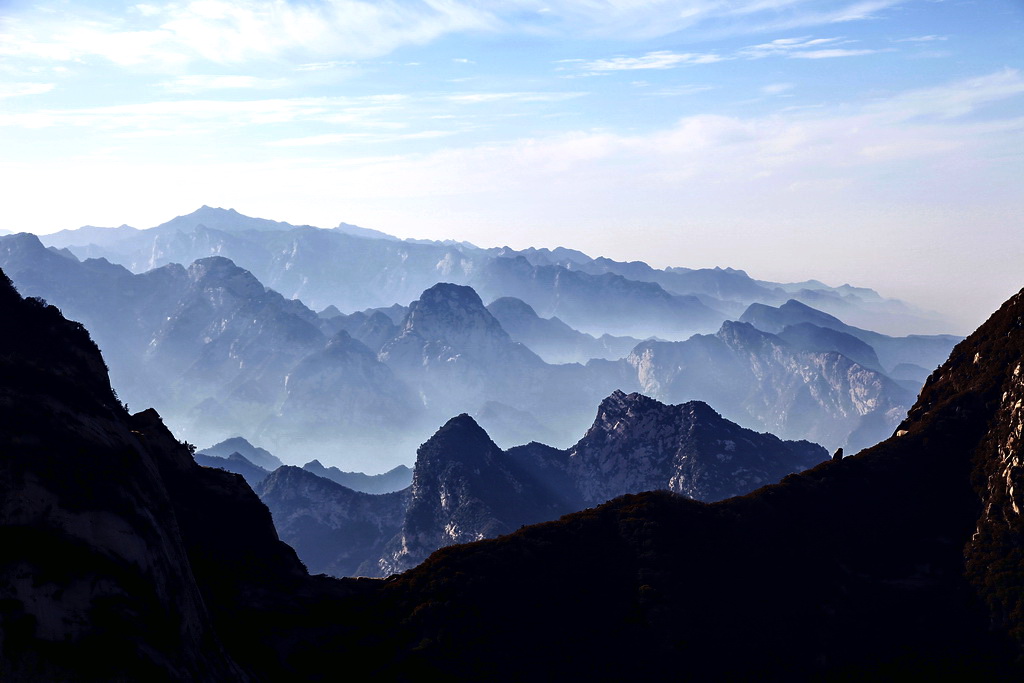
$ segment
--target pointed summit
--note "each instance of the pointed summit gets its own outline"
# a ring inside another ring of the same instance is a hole
[[[419,472],[421,462],[428,463],[435,461],[447,462],[457,460],[467,462],[476,462],[501,452],[498,446],[492,441],[487,433],[470,415],[463,413],[449,420],[426,442],[418,449],[416,471]]]
[[[413,332],[428,340],[444,340],[454,344],[490,337],[510,341],[509,337],[495,318],[486,308],[477,293],[471,287],[447,283],[438,283],[423,292],[418,300],[412,303],[403,325],[404,331]]]

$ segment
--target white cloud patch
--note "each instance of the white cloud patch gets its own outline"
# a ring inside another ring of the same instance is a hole
[[[821,59],[860,56],[889,51],[884,49],[848,48],[838,47],[858,42],[839,37],[823,38],[813,38],[809,36],[776,39],[770,42],[746,47],[739,51],[738,55],[751,59],[759,59],[776,56],[794,59]]]
[[[24,82],[18,83],[0,83],[0,98],[4,98],[25,96],[43,94],[49,92],[55,88],[55,84],[51,83]]]
[[[761,92],[767,95],[778,95],[793,89],[795,86],[791,83],[773,83],[761,87]]]

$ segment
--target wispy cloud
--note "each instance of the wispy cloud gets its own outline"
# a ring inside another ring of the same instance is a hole
[[[350,60],[333,60],[324,62],[315,62],[299,64],[293,68],[297,71],[325,71],[342,67],[348,67],[355,66],[357,62]]]
[[[679,85],[643,91],[643,95],[651,97],[670,97],[689,96],[709,91],[714,90],[715,86],[692,84],[690,85]]]
[[[638,57],[622,56],[591,60],[579,59],[560,60],[560,69],[572,68],[586,74],[597,74],[610,72],[653,69],[658,70],[671,69],[682,66],[709,64],[736,59],[761,59],[771,57],[780,57],[796,59],[820,59],[861,56],[890,50],[887,49],[849,48],[838,47],[858,42],[839,37],[819,38],[804,36],[777,39],[770,42],[748,46],[732,54],[723,55],[712,53],[682,53],[670,51],[653,51]]]
[[[876,54],[887,50],[865,49],[842,49],[837,48],[833,49],[815,50],[795,52],[787,56],[790,58],[797,59],[825,59],[850,57]]]
[[[242,75],[189,75],[178,77],[160,84],[166,89],[177,92],[195,92],[205,90],[258,89],[270,89],[277,88],[287,85],[288,81],[284,79],[271,79]]]
[[[373,133],[355,133],[327,134],[277,140],[266,143],[269,147],[317,147],[342,144],[357,143],[386,143],[415,140],[432,139],[447,137],[455,134],[454,131],[429,130],[420,132],[387,134]]]
[[[708,64],[723,60],[719,55],[707,53],[680,53],[669,51],[653,51],[639,57],[632,57],[620,56],[583,62],[579,64],[582,69],[593,72],[656,69],[670,69],[681,65],[700,64]]]
[[[584,96],[588,93],[581,92],[492,92],[490,93],[472,93],[456,94],[443,96],[444,99],[450,102],[464,104],[472,104],[502,101],[535,102],[556,102],[569,100]]]
[[[944,86],[918,89],[873,103],[866,109],[874,115],[893,121],[904,121],[916,119],[926,119],[949,120],[969,115],[989,104],[1011,98],[1024,96],[1024,78],[1018,70],[1007,68],[987,75],[959,81]]]
[[[297,69],[329,68],[341,61],[381,56],[404,46],[422,45],[454,33],[480,32],[574,36],[598,36],[640,40],[698,27],[734,33],[793,28],[867,19],[904,0],[829,0],[823,3],[809,3],[804,0],[593,0],[511,0],[505,4],[478,0],[326,0],[299,3],[284,0],[186,0],[182,2],[136,4],[124,13],[72,7],[60,12],[25,8],[6,19],[0,55],[60,62],[102,59],[117,65],[176,70],[198,61],[227,65],[257,60],[295,61]],[[635,62],[610,62],[608,68],[665,68],[655,56]],[[690,55],[690,59],[714,60],[714,55]]]
[[[751,59],[759,59],[776,56],[794,59],[821,59],[860,56],[889,51],[885,49],[845,48],[837,46],[850,44],[858,42],[839,37],[823,38],[813,38],[808,36],[776,39],[770,42],[746,47],[739,51],[738,55]]]
[[[948,36],[930,35],[905,38],[896,40],[895,42],[929,43],[939,41],[944,41],[948,39]]]
[[[295,56],[333,59],[374,57],[385,54],[401,46],[427,43],[451,32],[496,30],[500,23],[494,13],[468,2],[453,0],[419,0],[372,2],[356,0],[327,0],[315,3],[294,3],[283,0],[194,0],[190,2],[135,6],[133,12],[105,15],[95,12],[25,12],[8,20],[0,54],[57,61],[101,58],[122,66],[146,64],[159,67],[180,66],[200,59],[219,64],[235,64],[257,59],[280,59]]]

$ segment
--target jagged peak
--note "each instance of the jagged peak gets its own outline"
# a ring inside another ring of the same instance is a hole
[[[601,402],[594,423],[586,433],[580,443],[593,438],[599,434],[605,434],[618,429],[624,421],[628,423],[643,419],[654,413],[666,415],[672,413],[687,416],[694,421],[723,419],[720,414],[705,402],[696,400],[680,404],[667,404],[637,392],[627,394],[620,390],[616,390]]]
[[[775,335],[761,331],[752,324],[747,322],[733,321],[725,321],[715,336],[727,342],[740,342],[748,344],[752,343],[761,344],[769,340],[774,340],[779,341]]]
[[[476,291],[470,286],[444,282],[439,282],[423,291],[418,301],[425,303],[456,302],[475,307],[484,308],[483,303]]]
[[[599,404],[597,416],[591,430],[618,420],[632,413],[645,410],[653,407],[662,409],[666,405],[657,400],[636,392],[627,394],[621,390],[617,389]]]
[[[238,266],[231,260],[222,256],[210,256],[195,261],[188,267],[188,274],[191,281],[200,287],[223,287],[242,296],[259,296],[267,291],[263,284],[250,272]]]
[[[417,470],[424,462],[437,459],[448,460],[474,459],[481,453],[492,452],[500,450],[487,433],[469,414],[463,413],[450,419],[426,442],[417,450]]]

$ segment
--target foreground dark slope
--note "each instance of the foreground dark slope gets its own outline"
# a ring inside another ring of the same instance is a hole
[[[277,540],[269,513],[239,476],[196,465],[187,447],[175,440],[152,409],[130,416],[111,391],[102,357],[82,326],[64,319],[57,309],[35,300],[22,300],[0,272],[0,317],[6,330],[0,337],[0,541],[5,549],[0,556],[0,680],[245,680],[278,674],[279,651],[289,640],[274,630],[318,583],[310,579],[292,549]],[[317,601],[342,588],[339,583],[317,590]]]
[[[388,612],[381,610],[380,641],[396,643],[394,674],[434,668],[464,679],[582,676],[613,678],[670,672],[695,678],[916,677],[927,675],[983,680],[1021,673],[1019,658],[1024,642],[1022,543],[1021,397],[1024,393],[1024,291],[1008,302],[931,376],[921,397],[896,436],[856,457],[828,463],[741,498],[706,505],[663,493],[630,496],[498,539],[441,550],[417,568],[386,584]]]

